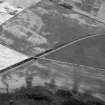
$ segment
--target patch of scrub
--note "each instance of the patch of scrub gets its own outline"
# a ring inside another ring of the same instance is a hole
[[[11,39],[4,36],[6,35],[3,34],[1,35],[0,36],[0,42],[3,42],[7,44],[8,45],[13,45],[14,44],[14,40]]]
[[[44,25],[42,18],[35,13],[34,13],[30,10],[26,10],[25,12],[18,15],[17,18],[18,19],[22,20],[23,22],[28,24],[28,27],[32,28],[36,28],[34,29],[38,32],[40,32],[42,28]]]

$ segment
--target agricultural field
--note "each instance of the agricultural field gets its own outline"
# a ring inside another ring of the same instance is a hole
[[[105,38],[104,33],[105,35],[105,26],[101,21],[101,23],[95,19],[90,18],[81,14],[79,14],[71,9],[69,9],[62,5],[59,5],[56,1],[52,0],[42,0],[35,4],[31,5],[34,0],[31,1],[27,1],[26,6],[27,8],[23,10],[23,11],[7,21],[3,23],[0,27],[0,42],[1,46],[0,51],[0,60],[1,66],[4,65],[0,71],[0,104],[3,105],[51,105],[87,105],[90,103],[89,105],[105,105],[104,100],[105,102],[105,67],[104,63],[105,59],[104,48]],[[14,2],[19,3],[25,7],[24,0],[20,2]],[[28,7],[27,3],[32,6]],[[14,0],[10,0],[12,4],[13,1]]]
[[[25,55],[10,49],[11,48],[8,48],[0,44],[0,70],[5,69],[5,68],[17,63],[23,60],[28,58],[29,57]]]
[[[75,104],[76,103],[78,102],[83,104],[84,105],[88,105],[85,103],[101,103],[99,102],[103,103],[102,105],[104,105],[104,102],[105,94],[104,88],[105,86],[105,78],[99,78],[100,72],[91,68],[91,72],[87,70],[90,68],[83,67],[79,67],[82,68],[83,69],[77,70],[79,66],[77,66],[73,64],[67,64],[56,62],[51,61],[43,59],[41,59],[35,62],[34,60],[29,62],[29,63],[16,67],[18,68],[13,69],[1,74],[0,77],[0,93],[1,91],[0,97],[3,100],[0,100],[0,104],[7,105],[7,103],[11,103],[11,101],[7,100],[9,96],[9,98],[14,104],[17,103],[30,103],[33,105],[36,101],[36,103],[40,103],[44,100],[45,103],[55,103],[58,105],[63,105],[63,103],[68,102],[67,99],[66,93],[64,97],[62,92],[61,95],[57,94],[60,91],[58,90],[64,91],[71,90],[81,92],[75,96],[76,93],[72,93],[71,95],[74,95],[70,97],[76,97],[71,100],[72,103],[74,99]],[[30,93],[33,92],[34,98],[34,100],[27,97],[29,96],[31,97]],[[49,99],[44,98],[42,101],[42,99],[38,99],[39,96],[42,97],[46,97]],[[85,96],[84,92],[85,93],[88,95],[92,95],[90,96]],[[46,88],[49,92],[47,93],[45,92]],[[43,92],[39,94],[39,91],[41,92]],[[79,94],[84,94],[83,96]],[[49,101],[50,97],[52,99]],[[37,92],[36,94],[36,90],[37,88]],[[54,98],[52,97],[56,97],[56,99]],[[24,100],[27,99],[26,101]],[[63,99],[64,101],[61,100]],[[97,74],[97,78],[96,76]],[[57,98],[57,102],[56,100]]]
[[[85,39],[81,41],[75,43],[69,46],[54,53],[50,55],[47,55],[46,58],[57,60],[67,62],[71,62],[77,64],[88,66],[94,67],[97,68],[105,69],[105,64],[104,66],[105,58],[104,51],[105,53],[104,46],[105,38],[104,34],[102,35],[90,38]]]
[[[74,41],[87,36],[91,36],[97,34],[99,34],[100,35],[104,33],[104,26],[100,23],[99,23],[94,20],[90,19],[87,17],[79,15],[74,12],[59,6],[54,6],[56,5],[51,2],[47,2],[43,1],[44,2],[40,2],[34,6],[32,6],[28,9],[27,9],[12,19],[1,26],[1,32],[0,41],[5,45],[15,50],[25,54],[29,56],[34,56],[39,53],[43,52],[47,50],[63,44],[66,43]]]

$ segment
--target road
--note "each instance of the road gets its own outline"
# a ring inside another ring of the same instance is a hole
[[[97,17],[87,13],[79,9],[75,8],[74,7],[73,11],[81,15],[88,17],[92,19],[105,25],[105,20],[101,19]]]
[[[84,37],[74,41],[68,43],[63,46],[60,47],[47,53],[42,55],[41,57],[44,57],[48,55],[56,52],[69,46],[81,41],[87,39],[94,37],[101,36],[101,35],[105,35],[105,33],[101,34],[97,34],[89,36]]]
[[[28,58],[27,56],[16,51],[12,50],[11,49],[4,46],[0,44],[0,70],[1,70],[16,63]]]
[[[22,61],[28,59],[26,58],[30,58],[29,57],[21,53],[16,51],[4,46],[1,44],[0,45],[0,71],[5,68],[9,68],[8,67]],[[0,25],[2,26],[4,24],[8,21],[12,19],[16,16],[24,11],[30,7],[26,7],[28,8],[25,8],[22,10],[18,12],[16,12],[18,13],[12,16],[7,17],[5,18],[4,16],[5,20],[2,20]],[[37,3],[39,2],[39,0],[36,1],[38,2],[34,2]]]

